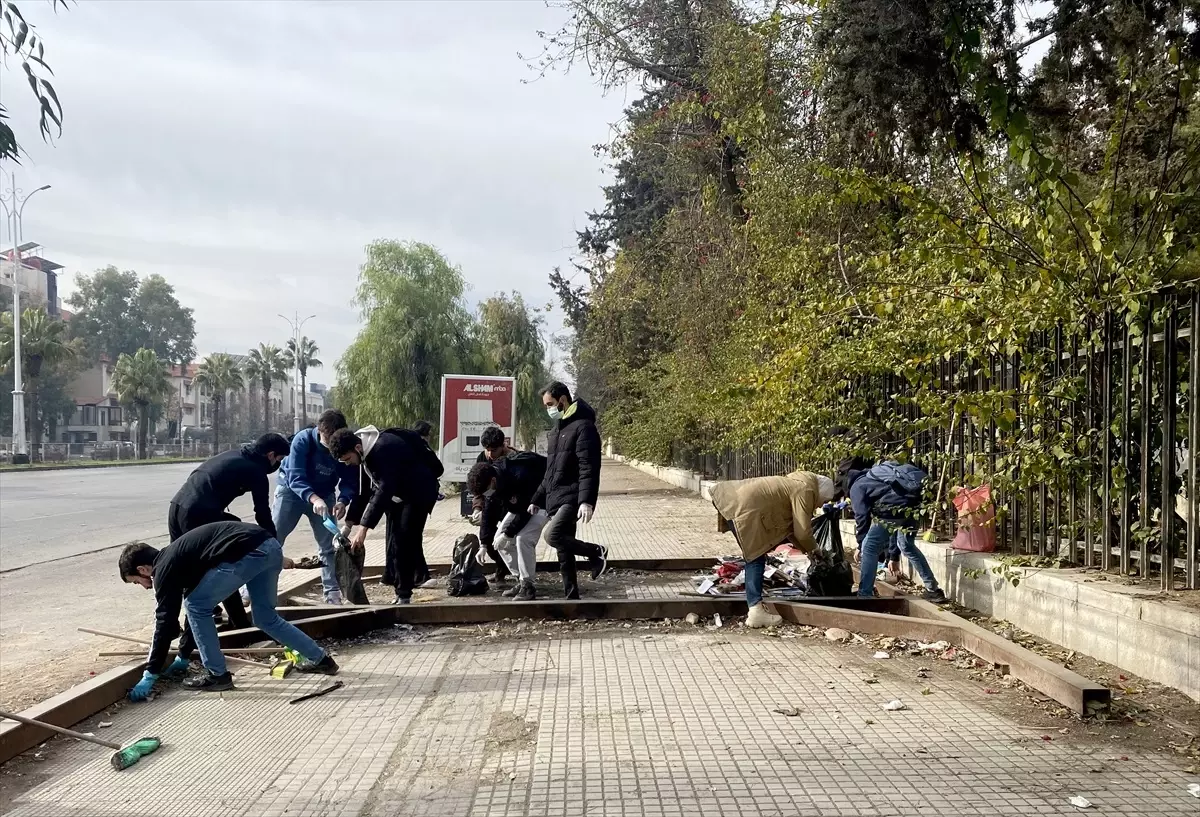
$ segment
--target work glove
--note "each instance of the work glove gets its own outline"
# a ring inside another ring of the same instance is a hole
[[[144,670],[142,678],[128,693],[128,697],[131,701],[138,702],[145,701],[149,696],[158,677],[157,675]]]
[[[530,504],[527,509],[527,513],[531,515],[537,515],[540,510],[538,506],[534,504]]]
[[[594,513],[594,509],[592,505],[586,503],[579,506],[577,519],[581,523],[586,524],[590,522]]]
[[[164,675],[171,678],[179,678],[186,675],[190,665],[189,661],[177,656],[171,664],[164,670]]]
[[[335,503],[332,513],[335,520],[341,520],[345,515],[347,508],[346,503],[339,501]]]
[[[329,515],[329,509],[325,501],[320,497],[315,494],[313,494],[310,500],[314,513],[323,518]]]
[[[469,520],[472,525],[477,527],[481,525],[482,517],[482,510],[474,510],[471,515]]]

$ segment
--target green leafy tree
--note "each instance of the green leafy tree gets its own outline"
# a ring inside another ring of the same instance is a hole
[[[140,279],[134,271],[120,271],[111,265],[91,275],[76,276],[76,291],[67,301],[77,312],[71,322],[72,335],[83,340],[92,354],[105,356],[114,361],[123,353],[132,355],[140,348],[151,348],[159,357],[169,361],[189,361],[195,357],[195,327],[192,309],[180,305],[171,285],[158,274]]]
[[[276,345],[263,343],[257,348],[249,351],[247,360],[243,368],[246,377],[257,382],[261,392],[263,407],[263,423],[264,433],[271,430],[270,397],[272,384],[286,378],[287,370],[283,353]]]
[[[11,0],[0,0],[0,52],[4,57],[5,71],[14,62],[19,62],[24,76],[23,83],[29,86],[39,108],[39,128],[43,139],[47,141],[54,135],[61,135],[63,110],[54,87],[42,74],[53,74],[45,59],[45,45],[41,37],[27,20],[19,5]],[[18,162],[22,151],[15,134],[8,122],[7,108],[0,103],[0,158]],[[64,10],[68,7],[65,0],[53,0],[51,6],[56,12],[60,4]]]
[[[440,403],[441,377],[447,373],[484,373],[485,363],[476,322],[464,303],[465,282],[459,269],[451,265],[436,249],[426,244],[381,240],[368,245],[366,261],[360,269],[357,303],[361,313],[363,328],[338,363],[338,405],[359,423],[406,426],[417,420],[437,416]]]
[[[296,369],[300,374],[301,412],[301,427],[306,427],[308,423],[307,412],[307,402],[304,396],[307,383],[307,374],[310,367],[318,367],[323,365],[321,360],[315,356],[319,353],[319,348],[311,338],[302,335],[298,344],[294,338],[288,340],[287,344],[283,351],[284,366],[288,369]]]
[[[514,377],[516,381],[517,397],[516,435],[520,444],[532,448],[538,433],[549,427],[539,391],[550,378],[545,363],[545,348],[540,335],[544,319],[536,310],[529,307],[520,294],[515,292],[510,295],[500,294],[484,301],[479,307],[480,325],[480,340],[491,371],[498,375]]]
[[[213,428],[214,450],[219,447],[222,408],[226,406],[229,393],[239,393],[246,387],[242,371],[230,355],[222,353],[214,353],[203,359],[198,369],[195,379],[197,387],[207,392],[213,409]]]
[[[65,408],[62,398],[63,386],[73,371],[79,356],[79,348],[68,339],[67,326],[60,320],[48,315],[43,308],[25,308],[21,315],[21,348],[23,388],[26,393],[26,423],[36,453],[42,442],[46,426],[56,420]],[[14,324],[12,312],[5,312],[0,318],[0,366],[12,375],[13,369],[14,345]],[[50,386],[46,395],[42,395],[44,386]]]
[[[140,349],[132,355],[123,353],[118,359],[113,372],[112,385],[121,404],[134,410],[138,418],[137,455],[141,460],[147,457],[147,443],[150,430],[170,391],[167,364],[151,349]]]

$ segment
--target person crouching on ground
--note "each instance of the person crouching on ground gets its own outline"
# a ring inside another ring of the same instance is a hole
[[[348,538],[352,547],[363,548],[368,532],[386,518],[386,563],[382,583],[394,587],[396,595],[393,604],[409,604],[423,558],[422,541],[426,520],[436,504],[443,466],[437,456],[416,432],[408,429],[392,428],[380,431],[373,426],[366,426],[356,433],[347,428],[335,433],[330,442],[331,454],[345,464],[361,468],[358,496],[347,512],[346,519],[353,527]]]
[[[855,515],[856,537],[861,552],[860,577],[858,593],[860,597],[873,597],[877,566],[894,540],[901,554],[906,556],[925,586],[923,598],[934,603],[943,603],[947,600],[923,553],[914,545],[926,471],[912,464],[887,461],[865,470],[850,469],[846,477],[851,504]]]
[[[812,519],[818,508],[834,498],[835,488],[832,480],[822,475],[804,471],[796,471],[784,476],[764,477],[718,483],[712,493],[714,505],[722,517],[730,522],[745,561],[745,584],[748,609],[747,626],[755,629],[778,625],[783,620],[780,616],[768,612],[762,605],[763,589],[767,553],[786,541],[808,554],[817,547],[812,532]]]
[[[244,585],[248,588],[254,625],[270,637],[306,658],[297,671],[336,675],[339,666],[313,640],[276,613],[279,571],[293,564],[283,557],[281,544],[266,531],[255,525],[241,522],[225,521],[202,525],[182,535],[161,551],[145,543],[128,544],[120,554],[118,566],[122,581],[154,590],[156,599],[155,629],[143,677],[129,693],[130,700],[145,700],[164,667],[172,639],[178,632],[178,618],[183,605],[206,672],[184,683],[187,688],[204,691],[225,691],[234,687],[222,653],[212,610],[217,603]],[[186,662],[171,664],[172,673],[186,670]]]
[[[484,429],[480,437],[480,444],[483,448],[476,460],[476,464],[489,463],[499,464],[511,454],[519,453],[508,445],[503,430],[495,425]],[[485,537],[481,530],[480,541],[488,557],[497,564],[497,568],[493,578],[498,582],[505,582],[510,575],[517,575],[514,571],[510,571],[506,562],[494,545],[493,537]],[[472,524],[481,525],[490,500],[481,493],[476,493],[468,487],[468,492],[472,494]],[[542,457],[542,473],[544,474],[545,457]],[[527,515],[526,508],[521,507],[522,514]],[[504,517],[505,513],[501,511],[498,518]],[[503,498],[499,504],[504,505]]]
[[[514,452],[493,462],[478,462],[468,474],[467,489],[476,496],[486,497],[480,524],[480,540],[490,554],[496,551],[511,574],[517,575],[519,580],[516,586],[505,591],[503,595],[519,601],[529,601],[535,599],[536,552],[541,533],[550,518],[543,512],[529,513],[528,508],[543,479],[546,468],[546,458],[533,452]]]

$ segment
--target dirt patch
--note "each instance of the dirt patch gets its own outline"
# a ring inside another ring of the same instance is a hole
[[[525,719],[513,713],[505,712],[497,712],[492,719],[485,740],[485,748],[488,754],[515,752],[533,748],[536,744],[539,722]]]

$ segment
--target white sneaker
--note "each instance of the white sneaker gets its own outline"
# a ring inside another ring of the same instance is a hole
[[[343,597],[339,590],[325,594],[325,603],[332,605],[343,605],[344,603]]]
[[[418,585],[419,588],[426,589],[431,589],[439,587],[439,579],[430,577],[431,578]]]
[[[761,603],[750,608],[746,621],[746,627],[754,629],[758,629],[770,627],[778,625],[783,621],[782,617],[776,614],[769,613]]]

